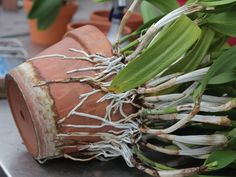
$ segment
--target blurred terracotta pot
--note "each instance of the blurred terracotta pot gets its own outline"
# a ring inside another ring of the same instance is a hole
[[[101,22],[95,21],[88,21],[86,22],[70,23],[67,25],[67,31],[71,31],[71,30],[79,28],[86,25],[91,25],[95,26],[106,35],[109,31],[111,24],[110,22],[102,21]],[[131,29],[130,28],[126,26],[124,29],[123,34],[126,35],[130,33],[131,33]]]
[[[62,126],[62,124],[58,124],[58,120],[66,116],[79,102],[79,96],[94,89],[88,84],[79,82],[73,83],[54,83],[38,87],[34,87],[41,81],[45,81],[59,79],[65,79],[74,76],[91,76],[97,74],[93,70],[85,73],[81,72],[74,74],[66,74],[66,71],[81,68],[90,67],[94,64],[84,60],[63,60],[57,57],[51,57],[46,59],[37,59],[29,60],[11,71],[6,78],[6,83],[8,99],[13,116],[22,138],[28,150],[35,159],[48,159],[60,157],[67,153],[76,153],[80,150],[79,143],[86,144],[97,141],[100,137],[74,137],[60,138],[58,134],[77,132],[86,132],[90,133],[101,132],[105,132],[113,128],[106,126],[97,129],[85,128],[70,128]],[[87,26],[68,32],[61,41],[42,52],[38,56],[54,54],[62,54],[68,56],[80,56],[80,54],[69,50],[69,48],[73,48],[83,50],[89,53],[102,53],[108,56],[112,56],[112,50],[111,45],[103,33],[93,26]],[[88,98],[79,109],[80,112],[91,114],[103,117],[105,114],[105,109],[109,102],[95,103],[104,94],[100,92]],[[79,116],[71,116],[62,123],[66,124],[85,125],[101,125],[100,121]],[[111,120],[119,120],[120,116],[113,116]]]
[[[35,20],[28,20],[29,28],[30,28],[31,40],[35,43],[45,45],[50,45],[55,43],[61,40],[66,31],[66,27],[67,25],[71,20],[78,7],[77,3],[72,1],[73,3],[68,4],[63,6],[62,7],[57,18],[52,25],[48,28],[44,30],[38,30],[37,27],[37,21]],[[24,11],[25,11],[27,15],[28,13],[32,7],[33,3],[32,4],[32,0],[24,0]]]
[[[2,5],[4,10],[14,11],[17,10],[18,6],[18,2],[17,4],[18,0],[2,0]]]
[[[143,24],[143,20],[141,16],[138,12],[134,12],[130,18],[127,23],[127,25],[132,31],[136,30],[139,26]],[[101,10],[97,11],[94,11],[90,16],[90,20],[93,21],[108,21],[109,19],[109,17],[110,11],[106,10]]]

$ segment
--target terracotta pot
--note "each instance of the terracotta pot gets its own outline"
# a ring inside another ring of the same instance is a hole
[[[50,45],[55,43],[61,40],[66,31],[66,27],[69,22],[70,22],[72,18],[74,13],[76,12],[78,6],[75,2],[70,4],[62,6],[62,7],[57,18],[51,26],[45,30],[38,30],[37,27],[37,21],[35,20],[28,20],[28,23],[30,28],[31,40],[35,43],[45,45]],[[28,13],[32,7],[32,0],[24,0],[24,10],[28,15]]]
[[[139,26],[143,24],[143,20],[140,14],[136,12],[134,12],[130,18],[127,23],[127,26],[131,28],[132,31],[136,30]],[[101,10],[97,11],[94,11],[90,16],[90,20],[93,21],[108,21],[109,16],[110,12],[111,11],[105,10]]]
[[[27,148],[34,158],[39,159],[49,159],[63,156],[64,153],[75,153],[79,151],[79,144],[81,144],[97,141],[99,137],[81,137],[59,138],[57,134],[74,132],[79,131],[92,133],[97,132],[104,132],[113,128],[106,126],[102,128],[95,129],[85,128],[80,129],[64,127],[56,122],[66,116],[79,102],[79,96],[92,90],[91,86],[87,84],[78,82],[74,83],[54,83],[39,87],[35,87],[40,81],[60,79],[64,79],[73,76],[91,76],[97,73],[94,71],[84,73],[80,72],[76,74],[65,74],[69,70],[93,66],[90,62],[82,60],[65,60],[55,57],[51,57],[47,59],[39,59],[29,60],[11,71],[6,78],[6,83],[8,98],[11,110],[17,126]],[[112,50],[111,45],[103,33],[93,26],[84,26],[84,27],[68,32],[65,36],[63,40],[47,49],[38,55],[39,56],[58,53],[69,56],[79,56],[79,54],[68,50],[72,48],[83,50],[89,53],[102,53],[108,56],[112,56]],[[103,117],[105,114],[105,108],[109,102],[95,103],[104,94],[99,92],[88,99],[78,111]],[[70,116],[64,123],[80,125],[100,125],[101,122],[96,120],[78,116]],[[112,120],[118,120],[120,116],[112,116]],[[70,145],[69,148],[64,146]]]
[[[6,10],[14,11],[18,9],[18,7],[17,0],[3,0],[2,3],[3,9]]]
[[[105,22],[107,21],[102,22],[94,21],[89,21],[87,22],[83,22],[73,23],[69,23],[67,26],[67,31],[70,31],[77,28],[87,25],[91,25],[95,26],[101,31],[105,34],[107,34],[109,31],[111,24],[110,22]],[[131,33],[131,29],[130,28],[126,26],[124,29],[124,30],[123,34],[126,35],[130,33]]]

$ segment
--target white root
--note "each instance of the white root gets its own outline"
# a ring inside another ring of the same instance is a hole
[[[193,81],[199,81],[207,72],[209,68],[208,66],[207,68],[203,68],[195,71],[193,71],[189,73],[176,77],[169,80],[168,81],[156,86],[157,87],[146,88],[142,88],[142,87],[137,90],[138,93],[141,94],[157,93],[163,90],[167,89],[171,87],[179,84],[188,82]]]
[[[161,77],[157,77],[153,79],[148,82],[147,81],[146,87],[148,88],[153,87],[169,80],[178,76],[182,75],[182,73],[175,73],[173,74],[169,74],[171,75],[164,76],[160,78]]]
[[[195,90],[199,83],[197,82],[195,82],[192,84],[183,92],[184,96],[181,98],[175,101],[173,101],[169,104],[166,106],[172,107],[170,106],[175,106],[183,102],[188,99],[193,92]]]
[[[74,161],[82,161],[83,162],[92,160],[96,158],[101,155],[103,154],[100,154],[102,153],[98,154],[92,156],[88,158],[83,158],[73,157],[67,154],[64,154],[64,158],[68,158]]]
[[[153,103],[161,101],[164,102],[175,101],[185,96],[185,94],[181,93],[179,94],[172,94],[164,95],[156,96],[144,97],[143,100],[149,102]]]
[[[99,67],[91,67],[78,69],[74,69],[67,72],[67,74],[70,74],[83,71],[89,71],[100,70],[108,68],[105,66],[101,66]]]
[[[224,126],[231,126],[231,120],[226,116],[217,116],[199,115],[195,115],[191,120],[191,121],[196,122],[212,124]],[[168,121],[169,120],[180,120],[187,116],[189,114],[180,114],[174,113],[174,114],[156,115],[149,115],[148,114],[147,119],[162,120]]]
[[[170,141],[174,141],[186,144],[199,145],[203,145],[218,146],[222,146],[226,145],[228,141],[226,137],[225,136],[220,134],[206,135],[195,135],[181,136],[169,134],[157,134],[156,136]]]
[[[142,1],[143,0],[134,0],[133,2],[123,17],[120,24],[118,32],[116,36],[116,44],[118,44],[120,40],[120,37],[127,22],[131,16],[134,11],[137,7]]]
[[[220,97],[208,95],[203,95],[202,98],[203,101],[208,102],[225,104],[227,102],[228,102],[234,98],[230,97]]]
[[[170,155],[174,155],[191,156],[199,156],[211,153],[211,152],[216,150],[218,149],[220,149],[215,146],[210,146],[197,148],[191,149],[190,148],[188,149],[183,150],[170,148],[166,147],[162,147],[154,145],[150,143],[147,143],[146,146],[147,147],[152,150],[166,154]]]

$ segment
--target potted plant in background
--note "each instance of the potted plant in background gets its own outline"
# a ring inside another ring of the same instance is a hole
[[[110,14],[110,21],[108,21],[108,18],[106,21],[102,20],[101,21],[97,20],[98,21],[93,21],[93,20],[76,23],[72,23],[68,24],[68,31],[72,30],[73,29],[81,27],[85,25],[93,25],[95,26],[105,34],[107,35],[111,43],[112,41],[113,40],[109,38],[110,35],[115,34],[117,29],[118,29],[120,22],[123,16],[123,10],[126,4],[120,4],[118,0],[114,0]],[[126,35],[130,33],[131,31],[131,29],[127,26],[125,26],[123,30],[123,34]]]
[[[108,11],[106,11],[110,13],[109,21],[107,16],[107,20],[93,20],[81,22],[70,23],[67,28],[68,30],[69,31],[76,28],[81,27],[85,25],[91,25],[95,26],[105,34],[106,34],[110,42],[113,44],[115,40],[114,36],[119,28],[119,25],[123,16],[124,10],[124,9],[126,6],[126,5],[125,1],[113,0],[112,3],[112,8],[110,12]],[[132,29],[127,25],[125,25],[125,26],[122,30],[121,34],[124,35],[131,33]]]
[[[30,31],[32,41],[38,44],[49,45],[50,45],[59,41],[65,33],[66,31],[66,27],[67,25],[71,20],[78,7],[77,1],[73,0],[24,0],[24,9],[27,14],[28,14]]]

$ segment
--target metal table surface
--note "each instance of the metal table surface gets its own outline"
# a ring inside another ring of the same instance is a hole
[[[119,158],[112,161],[106,162],[101,162],[96,160],[89,162],[77,162],[67,159],[57,159],[49,161],[42,165],[35,161],[27,151],[21,139],[11,114],[7,100],[3,99],[0,102],[0,163],[3,169],[5,169],[10,176],[15,177],[78,177],[125,177],[145,177],[146,175],[137,170],[133,168],[128,167],[123,159]],[[1,173],[0,170],[0,177],[2,177]]]

